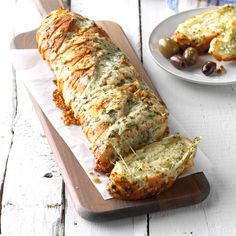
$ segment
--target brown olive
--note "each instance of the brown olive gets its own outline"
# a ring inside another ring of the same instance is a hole
[[[193,65],[197,62],[198,58],[198,52],[195,48],[191,47],[189,47],[184,51],[183,56],[188,66],[192,66]]]
[[[172,39],[168,37],[164,37],[160,39],[158,43],[159,51],[160,49],[161,54],[167,58],[169,58],[174,55],[178,53],[179,53],[180,49],[179,45]]]
[[[180,55],[175,55],[171,57],[170,60],[171,64],[176,67],[176,68],[180,70],[184,69],[187,65],[185,59]]]
[[[208,62],[204,64],[202,68],[202,72],[207,76],[208,76],[213,73],[216,69],[216,63],[211,61],[208,61]]]

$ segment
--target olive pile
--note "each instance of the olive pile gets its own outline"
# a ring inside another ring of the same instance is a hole
[[[163,56],[164,56],[169,59],[170,59],[171,64],[176,67],[176,68],[181,70],[188,66],[194,65],[197,61],[198,57],[198,52],[195,48],[191,47],[188,48],[184,50],[183,55],[179,54],[181,53],[181,49],[179,45],[172,39],[169,37],[164,37],[160,39],[158,45],[159,49]]]
[[[158,45],[160,51],[162,55],[168,59],[170,59],[170,63],[175,67],[180,70],[184,70],[187,66],[191,66],[193,65],[197,62],[199,55],[197,49],[190,47],[187,48],[183,51],[179,45],[172,39],[172,38],[164,36],[166,37],[163,37],[159,40]],[[221,74],[226,72],[222,65],[219,69],[216,68],[217,66],[215,62],[208,61],[208,62],[203,65],[202,70],[203,74],[207,76],[208,76],[214,72],[221,73]],[[183,52],[183,54],[180,53]]]

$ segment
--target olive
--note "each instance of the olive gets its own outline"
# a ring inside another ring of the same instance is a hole
[[[187,65],[185,59],[180,55],[175,55],[171,57],[170,60],[171,64],[176,67],[176,68],[180,70],[184,69]]]
[[[195,48],[191,47],[189,47],[184,51],[183,56],[188,66],[192,66],[193,65],[197,62],[198,56],[198,52]]]
[[[160,49],[161,54],[167,58],[169,58],[174,55],[178,53],[179,53],[180,49],[179,45],[172,39],[168,37],[164,37],[160,39],[158,43],[159,51]]]
[[[213,73],[216,69],[216,63],[211,61],[208,61],[208,62],[204,64],[202,68],[202,72],[207,76],[208,76]]]

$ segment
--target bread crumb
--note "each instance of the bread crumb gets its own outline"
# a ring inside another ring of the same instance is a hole
[[[226,70],[222,64],[216,71],[218,74],[222,74],[226,73]]]
[[[101,183],[101,182],[100,178],[93,178],[93,182],[96,183]]]

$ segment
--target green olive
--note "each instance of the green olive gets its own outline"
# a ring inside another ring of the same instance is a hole
[[[179,53],[180,49],[179,45],[172,39],[168,37],[164,37],[160,39],[158,43],[159,51],[160,49],[161,54],[167,58],[169,58],[174,55]]]
[[[189,47],[184,51],[183,56],[188,66],[194,65],[197,62],[198,58],[198,52],[195,48],[191,47]]]

